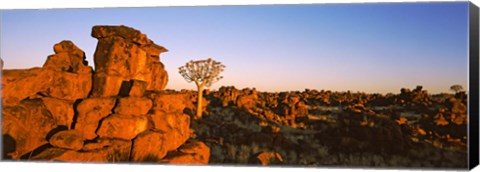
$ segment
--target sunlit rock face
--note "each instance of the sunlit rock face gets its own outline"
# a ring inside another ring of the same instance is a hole
[[[42,68],[34,68],[22,70],[15,69],[11,70],[3,70],[2,87],[3,97],[2,101],[3,105],[14,105],[25,99],[34,97],[40,95],[71,101],[87,97],[91,91],[93,70],[85,60],[84,52],[77,47],[70,41],[63,41],[54,45],[54,50],[56,54],[49,56]]]
[[[97,47],[94,55],[95,71],[94,82],[92,96],[101,97],[118,96],[124,81],[128,82],[132,80],[143,81],[147,83],[146,90],[156,91],[160,91],[164,89],[168,81],[168,76],[163,65],[160,61],[160,54],[168,51],[164,47],[157,45],[144,34],[139,31],[129,27],[123,26],[95,26],[92,30],[92,36],[98,39]]]
[[[2,129],[2,137],[6,140],[3,147],[4,153],[3,158],[16,160],[23,159],[41,161],[96,162],[140,162],[208,164],[210,154],[208,146],[191,138],[190,117],[184,110],[194,108],[190,94],[167,93],[164,89],[168,81],[168,76],[163,65],[160,61],[160,54],[167,51],[164,47],[157,45],[138,30],[124,26],[94,26],[91,35],[99,40],[94,57],[95,71],[89,66],[83,51],[70,41],[62,41],[53,47],[55,54],[48,57],[42,68],[36,68],[21,70],[3,70],[2,95],[3,112]],[[181,155],[172,156],[180,147],[183,151]]]

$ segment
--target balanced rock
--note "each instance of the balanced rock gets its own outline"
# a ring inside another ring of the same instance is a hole
[[[143,34],[139,31],[125,26],[95,26],[92,30],[92,36],[98,39],[97,47],[94,55],[94,59],[96,72],[94,76],[94,82],[92,95],[96,97],[104,97],[117,96],[124,81],[136,80],[145,81],[147,84],[147,90],[160,91],[164,89],[168,80],[168,76],[163,65],[159,60],[160,53],[168,51],[160,46],[156,45]]]

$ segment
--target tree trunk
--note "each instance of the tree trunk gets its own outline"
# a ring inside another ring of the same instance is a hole
[[[196,118],[198,119],[202,118],[202,109],[203,111],[202,107],[203,93],[203,86],[199,86],[197,90],[198,90],[198,96],[197,105],[197,109]]]

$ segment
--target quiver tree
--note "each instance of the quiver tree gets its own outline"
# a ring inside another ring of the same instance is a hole
[[[457,85],[452,85],[450,88],[450,90],[455,91],[453,92],[457,93],[463,90],[463,87],[461,85],[455,84]]]
[[[224,69],[225,66],[219,62],[215,61],[210,58],[206,60],[189,61],[186,65],[179,68],[179,73],[184,77],[187,82],[193,82],[196,84],[198,93],[197,109],[196,118],[202,118],[202,110],[203,90],[205,86],[210,87],[214,83],[218,81],[223,78],[220,74]]]

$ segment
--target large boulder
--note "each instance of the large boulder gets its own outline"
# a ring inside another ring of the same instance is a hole
[[[52,146],[60,148],[75,150],[81,150],[84,144],[84,139],[82,138],[81,133],[77,130],[64,130],[54,134],[49,140],[49,142]]]
[[[251,112],[254,108],[256,105],[258,98],[258,96],[256,95],[240,95],[242,96],[238,96],[237,101],[236,99],[237,106]]]
[[[167,155],[167,150],[165,146],[167,144],[168,140],[166,140],[166,133],[155,131],[147,131],[138,135],[133,141],[132,156],[132,160],[136,162],[157,162],[163,158]]]
[[[39,68],[31,68],[33,69],[21,70],[4,70],[2,78],[2,94],[3,92],[2,103],[4,105],[13,105],[17,104],[22,100],[41,92],[46,91],[51,85],[54,79],[55,72],[51,70],[46,70]]]
[[[181,164],[186,165],[184,164],[197,165],[204,165],[208,164],[210,156],[210,148],[204,143],[199,141],[191,140],[183,145],[176,151],[171,152],[168,156],[164,158],[161,162],[172,164]]]
[[[168,50],[155,44],[143,34],[139,31],[125,26],[95,26],[92,30],[92,36],[98,39],[97,47],[94,56],[94,60],[96,72],[94,78],[94,82],[92,96],[101,97],[118,96],[123,81],[138,80],[147,82],[147,90],[160,91],[164,89],[167,83],[168,77],[163,65],[159,59],[159,54]]]
[[[53,117],[58,125],[67,126],[65,127],[70,128],[73,122],[74,115],[73,102],[68,101],[55,98],[46,97],[42,97],[43,104],[44,104],[46,108],[50,113]]]
[[[165,86],[166,87],[168,80],[168,75],[164,67],[163,63],[159,62],[154,62],[150,65],[152,65],[152,70],[151,79],[147,86],[147,90],[164,90]]]
[[[48,111],[41,99],[34,99],[30,100],[25,100],[15,106],[3,106],[2,133],[3,136],[8,136],[15,143],[11,145],[16,148],[9,157],[13,159],[19,159],[23,155],[43,145],[48,143],[46,139],[47,134],[57,127],[55,119]]]
[[[73,101],[79,99],[86,98],[89,94],[92,86],[92,82],[91,73],[84,74],[80,74],[65,72],[55,72],[53,74],[54,78],[50,84],[47,90],[40,92],[45,95],[51,97]]]
[[[106,118],[102,121],[98,130],[97,133],[100,137],[106,138],[119,139],[130,140],[136,137],[140,133],[148,129],[148,120],[146,116],[114,114],[113,114]]]
[[[76,108],[78,114],[74,128],[81,132],[82,137],[88,140],[93,139],[97,137],[96,131],[98,127],[101,120],[111,114],[116,102],[116,98],[88,98],[80,102]]]
[[[221,88],[220,86],[218,93],[220,94],[217,96],[215,96],[221,100],[221,103],[224,108],[225,107],[231,105],[236,104],[236,101],[239,94],[239,91],[233,86],[227,86],[229,87],[222,86]]]
[[[50,55],[47,59],[43,66],[43,68],[52,70],[57,71],[77,73],[87,73],[87,74],[92,72],[91,67],[87,66],[89,64],[87,63],[85,53],[70,41],[65,40],[61,42],[56,44],[55,44],[53,48],[55,53],[54,55]]]
[[[148,113],[148,112],[152,107],[152,100],[145,97],[127,97],[123,98],[120,98],[114,110],[114,112],[118,114],[133,115],[144,115]]]
[[[160,93],[152,93],[147,95],[149,98],[153,100],[153,105],[152,109],[154,110],[163,111],[169,113],[183,113],[184,109],[193,107],[190,97],[188,94],[180,93],[176,94]]]
[[[167,113],[163,111],[154,111],[150,116],[154,124],[154,128],[161,131],[165,133],[165,137],[166,141],[164,147],[168,150],[175,150],[187,140],[190,136],[190,116],[182,113]]]

